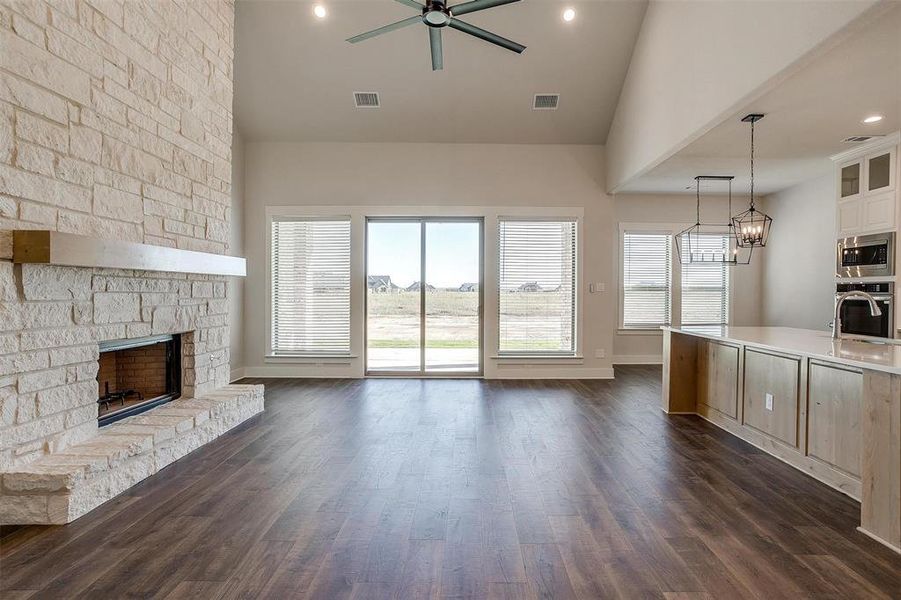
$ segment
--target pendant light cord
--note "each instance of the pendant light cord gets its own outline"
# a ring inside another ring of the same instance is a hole
[[[755,146],[754,142],[755,120],[751,120],[751,134],[750,157],[750,210],[754,212],[754,164]]]
[[[700,180],[696,178],[696,225],[700,226]]]

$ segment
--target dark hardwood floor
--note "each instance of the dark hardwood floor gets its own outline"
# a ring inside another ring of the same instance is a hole
[[[665,416],[659,408],[660,369],[648,367],[618,368],[616,381],[523,382],[464,380],[268,380],[264,413],[66,527],[23,527],[3,537],[0,552],[0,589],[4,598],[513,598],[901,598],[901,558],[855,531],[859,508],[855,502],[697,418]]]

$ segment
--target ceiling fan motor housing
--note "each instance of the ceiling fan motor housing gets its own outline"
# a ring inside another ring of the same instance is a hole
[[[428,27],[442,28],[447,26],[451,18],[451,14],[444,1],[440,0],[429,0],[423,8],[422,20]]]

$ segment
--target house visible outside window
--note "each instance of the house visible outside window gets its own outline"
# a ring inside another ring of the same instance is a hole
[[[620,327],[627,330],[654,330],[664,325],[717,326],[727,324],[729,320],[729,267],[723,264],[681,264],[674,252],[673,232],[668,228],[655,231],[640,228],[630,229],[627,225],[622,232],[621,270]],[[716,254],[729,252],[729,237],[724,235],[709,235],[700,240],[704,249]]]
[[[349,219],[300,219],[278,217],[271,223],[271,350],[274,355],[313,355],[350,354],[350,245],[351,225]]]
[[[531,354],[574,355],[576,351],[576,325],[577,221],[572,219],[559,220],[530,220],[500,219],[498,227],[499,247],[499,349],[501,355]]]

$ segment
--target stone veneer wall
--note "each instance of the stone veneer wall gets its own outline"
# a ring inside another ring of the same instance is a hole
[[[231,171],[233,4],[230,0],[0,0],[0,228],[3,232],[0,255],[9,258],[8,232],[13,229],[46,229],[217,253],[228,252]],[[12,264],[0,259],[0,470],[19,466],[96,434],[97,341],[164,333],[190,332],[184,339],[183,396],[202,395],[228,382],[228,323],[225,279],[205,276]]]

